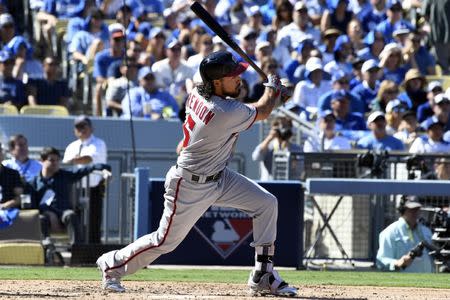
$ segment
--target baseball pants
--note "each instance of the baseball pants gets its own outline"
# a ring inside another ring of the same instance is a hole
[[[165,182],[164,209],[159,227],[156,231],[142,237],[122,249],[103,254],[108,267],[105,271],[107,275],[118,279],[126,275],[131,274],[151,263],[161,255],[174,250],[182,241],[197,221],[211,205],[235,208],[245,212],[253,218],[253,235],[254,241],[251,246],[257,247],[261,246],[272,245],[276,238],[276,226],[278,210],[277,199],[273,195],[257,184],[244,176],[225,167],[221,177],[218,181],[201,184],[190,180],[181,176],[182,170],[173,166],[167,174]]]

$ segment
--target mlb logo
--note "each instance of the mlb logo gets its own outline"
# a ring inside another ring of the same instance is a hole
[[[208,209],[198,221],[194,227],[197,232],[204,238],[223,259],[225,259],[233,253],[252,233],[252,218],[245,213],[233,208],[217,207],[213,206]]]

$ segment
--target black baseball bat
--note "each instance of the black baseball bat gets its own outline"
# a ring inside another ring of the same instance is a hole
[[[258,74],[266,80],[267,80],[267,76],[260,67],[253,62],[253,61],[228,34],[220,24],[205,10],[201,4],[193,0],[190,7],[193,12],[216,34],[229,46],[237,53],[248,63],[253,67]]]

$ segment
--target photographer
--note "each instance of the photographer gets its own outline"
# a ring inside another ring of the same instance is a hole
[[[433,272],[433,262],[427,251],[419,245],[423,240],[431,244],[431,238],[432,234],[429,228],[418,222],[421,206],[416,196],[403,196],[398,210],[401,214],[400,218],[382,231],[379,236],[379,247],[376,259],[377,268],[388,271],[394,271],[422,273],[429,273]]]
[[[277,151],[300,152],[301,148],[299,145],[291,143],[290,140],[293,134],[292,129],[292,122],[288,118],[279,116],[274,119],[271,126],[271,129],[268,135],[254,150],[252,154],[252,160],[260,162],[261,172],[260,180],[268,180],[273,179],[272,172],[272,167],[273,153]]]

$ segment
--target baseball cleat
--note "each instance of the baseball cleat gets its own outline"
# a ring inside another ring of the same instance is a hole
[[[96,263],[98,267],[102,274],[102,288],[107,291],[119,293],[121,293],[125,292],[125,288],[122,286],[119,278],[114,278],[107,275],[104,271],[107,267],[107,266],[104,260],[103,260],[101,256],[97,261]]]
[[[297,296],[298,291],[297,288],[289,286],[289,284],[282,280],[277,271],[273,270],[274,271],[266,273],[260,278],[259,282],[254,282],[253,279],[254,275],[254,271],[251,272],[248,281],[248,285],[250,289],[250,293],[254,296],[258,296],[259,295],[263,296],[268,294],[280,296],[291,297]]]

